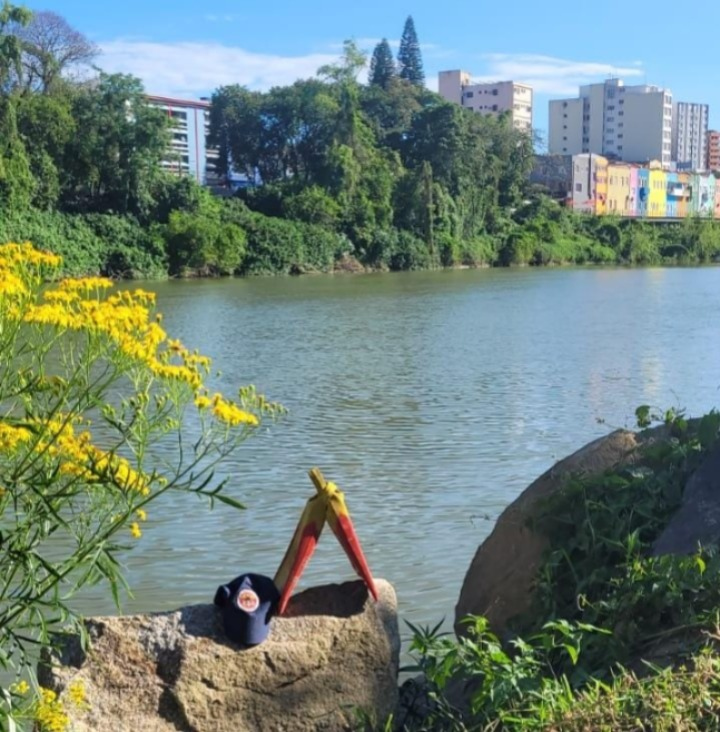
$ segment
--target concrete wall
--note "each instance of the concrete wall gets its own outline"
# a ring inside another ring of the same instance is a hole
[[[624,119],[622,145],[622,155],[624,160],[640,162],[659,160],[664,168],[668,168],[671,161],[671,133],[672,111],[666,102],[666,94],[662,91],[643,93],[632,93],[629,87],[624,96]]]
[[[702,171],[707,169],[708,123],[709,109],[708,104],[701,104],[678,102],[673,105],[672,136],[672,158],[679,166],[694,171]]]
[[[507,112],[511,113],[513,125],[518,129],[530,132],[532,128],[533,91],[530,86],[511,81],[504,81],[493,83],[473,83],[469,73],[461,70],[439,71],[438,78],[438,87],[440,95],[447,100],[486,115],[497,115]]]
[[[550,154],[565,155],[573,155],[585,152],[582,141],[583,135],[583,113],[584,103],[582,99],[569,99],[565,100],[554,100],[549,103],[549,124],[548,149]]]

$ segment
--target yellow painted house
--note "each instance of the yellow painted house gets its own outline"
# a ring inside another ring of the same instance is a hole
[[[595,214],[602,215],[607,213],[608,179],[608,159],[602,156],[598,155],[593,156],[595,163]]]
[[[662,217],[666,216],[667,189],[667,177],[665,172],[661,168],[661,164],[657,161],[652,161],[649,166],[649,190],[647,212],[648,217]]]
[[[606,212],[608,215],[627,216],[633,215],[634,211],[632,204],[631,173],[632,167],[624,163],[609,163],[607,171],[607,208]]]

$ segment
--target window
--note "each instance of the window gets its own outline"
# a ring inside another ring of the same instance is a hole
[[[473,91],[469,91],[465,93],[465,98],[471,98],[474,96],[474,92]]]
[[[493,89],[492,91],[492,95],[495,96],[499,95],[498,94],[498,90],[497,89]]]
[[[575,186],[575,191],[578,192],[582,192],[582,184],[580,183],[576,183]]]

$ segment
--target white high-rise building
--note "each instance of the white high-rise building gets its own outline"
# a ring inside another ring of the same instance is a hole
[[[580,87],[578,98],[554,100],[549,103],[549,125],[548,146],[550,154],[572,155],[582,153],[596,153],[612,159],[634,162],[660,161],[663,168],[669,168],[671,163],[672,121],[673,112],[671,91],[648,85],[625,86],[620,79],[611,79],[604,82]]]
[[[218,150],[208,144],[210,102],[206,100],[186,100],[152,95],[148,95],[147,100],[149,104],[163,110],[170,119],[170,144],[165,157],[161,164],[162,168],[177,175],[191,175],[202,185],[214,186],[218,183],[217,168],[219,156]]]
[[[529,85],[510,81],[504,81],[492,83],[473,83],[469,73],[461,70],[439,71],[438,80],[439,94],[449,101],[471,109],[481,114],[496,116],[504,112],[510,112],[513,126],[518,129],[530,133],[532,129],[533,90]]]
[[[677,164],[679,170],[703,171],[707,169],[707,158],[709,106],[705,104],[679,102],[673,105],[672,158]]]

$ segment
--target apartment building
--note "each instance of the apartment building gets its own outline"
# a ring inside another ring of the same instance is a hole
[[[720,131],[710,130],[707,136],[707,160],[706,169],[713,171],[720,171]]]
[[[646,85],[626,86],[620,79],[609,79],[602,83],[581,86],[577,98],[553,100],[549,104],[549,125],[548,146],[550,154],[567,155],[590,153],[616,160],[635,162],[660,161],[663,168],[669,168],[672,160],[672,126],[673,112],[671,91],[654,86]]]
[[[498,115],[504,112],[510,112],[513,126],[518,129],[530,133],[532,128],[533,90],[529,85],[510,81],[503,81],[491,83],[474,83],[469,73],[461,70],[439,71],[438,78],[439,94],[449,101],[468,108],[483,115]]]
[[[171,120],[171,142],[165,158],[161,164],[163,169],[178,175],[189,175],[195,178],[201,185],[214,186],[219,183],[217,171],[218,150],[208,145],[210,101],[204,100],[186,100],[159,96],[147,95],[148,103],[163,110]]]
[[[709,106],[705,104],[678,102],[673,105],[672,140],[671,155],[679,170],[703,171],[707,169],[707,146]]]

